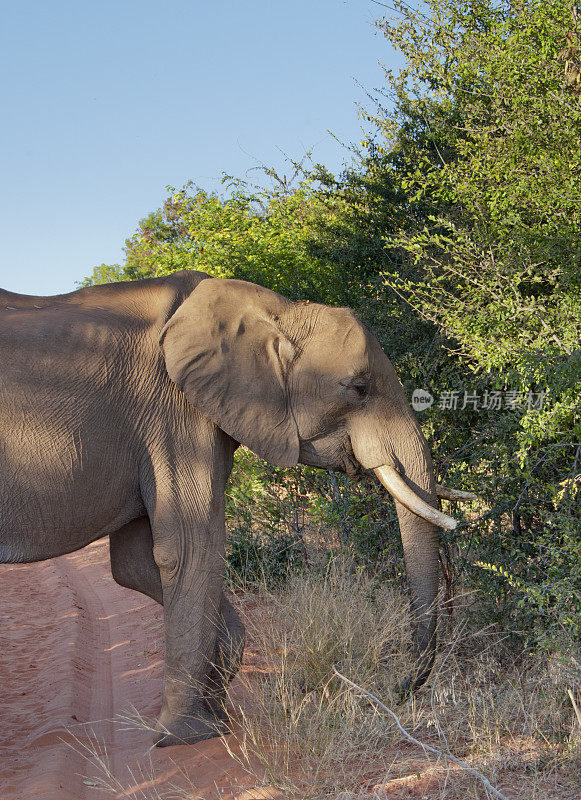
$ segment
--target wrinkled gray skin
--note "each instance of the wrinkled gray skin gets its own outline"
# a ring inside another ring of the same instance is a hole
[[[426,444],[392,366],[377,342],[347,309],[291,302],[262,287],[241,281],[215,279],[198,272],[181,272],[168,277],[93,287],[57,297],[28,297],[0,291],[0,563],[31,562],[66,554],[109,534],[113,577],[119,583],[148,595],[164,605],[166,653],[163,701],[155,742],[162,745],[200,741],[226,729],[219,708],[225,685],[238,668],[244,641],[244,629],[222,589],[225,542],[224,491],[236,447],[242,443],[274,465],[291,466],[299,462],[354,475],[384,464],[396,467],[418,494],[437,508],[432,464]],[[397,504],[415,624],[414,640],[418,666],[416,685],[424,681],[433,663],[438,579],[438,529]]]

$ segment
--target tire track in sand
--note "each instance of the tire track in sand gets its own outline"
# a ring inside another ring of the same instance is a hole
[[[104,759],[117,787],[128,782],[127,764],[137,755],[142,755],[151,745],[151,733],[135,727],[128,729],[119,719],[137,707],[147,718],[156,716],[161,687],[162,647],[163,630],[161,607],[139,594],[120,587],[112,578],[109,567],[108,540],[103,540],[57,560],[60,582],[69,588],[79,615],[78,634],[72,664],[75,675],[73,700],[79,725],[70,729],[84,745],[100,754]],[[90,800],[103,797],[103,792],[90,785],[105,776],[93,755],[89,761],[80,757],[80,771],[84,777],[75,800]],[[144,613],[149,624],[144,625]]]
[[[117,586],[110,575],[107,540],[101,540],[78,552],[36,564],[0,566],[3,595],[0,605],[5,630],[0,639],[0,711],[4,733],[0,738],[0,800],[93,800],[105,796],[94,784],[104,776],[95,759],[83,757],[84,746],[105,755],[112,775],[123,776],[129,756],[146,751],[152,741],[147,732],[136,730],[122,731],[117,717],[136,707],[154,717],[159,696],[161,669],[161,609],[146,598]],[[145,613],[149,625],[139,630]]]
[[[95,553],[88,549],[81,560],[75,552],[54,561],[59,581],[69,592],[78,615],[77,620],[75,644],[71,659],[73,675],[71,706],[74,710],[75,725],[70,725],[69,730],[78,739],[78,743],[70,736],[63,737],[76,750],[83,752],[83,746],[105,753],[113,775],[118,772],[115,715],[120,711],[118,691],[113,680],[111,614],[105,611],[102,595],[97,588],[102,581],[102,566],[95,557],[100,549]],[[80,800],[93,795],[95,787],[90,787],[88,778],[80,779],[89,772],[87,761],[80,753],[75,752],[78,764],[76,792]]]

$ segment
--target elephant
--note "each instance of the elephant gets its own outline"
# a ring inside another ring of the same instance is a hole
[[[244,626],[223,591],[225,548],[224,492],[236,449],[241,443],[272,464],[287,467],[300,463],[344,472],[352,478],[372,470],[395,499],[402,537],[413,622],[413,645],[417,666],[413,687],[425,682],[434,661],[439,562],[438,527],[454,528],[455,520],[438,510],[434,473],[428,446],[391,363],[376,340],[350,309],[291,301],[266,288],[240,280],[212,277],[202,272],[184,271],[156,278],[92,286],[54,297],[32,297],[0,290],[0,563],[34,562],[70,553],[108,534],[113,578],[121,585],[148,595],[164,606],[165,662],[162,704],[153,741],[159,746],[197,742],[228,730],[222,703],[226,684],[238,670],[244,644]]]

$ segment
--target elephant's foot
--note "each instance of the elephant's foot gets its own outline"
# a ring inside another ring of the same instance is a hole
[[[226,688],[224,687],[220,690],[216,690],[208,693],[205,699],[205,701],[211,713],[219,722],[226,723],[228,722],[228,713],[226,709],[227,693]]]
[[[162,712],[156,726],[154,737],[154,744],[159,747],[187,744],[194,744],[201,741],[224,735],[229,732],[228,727],[223,719],[212,716],[206,711],[192,715],[171,718]]]

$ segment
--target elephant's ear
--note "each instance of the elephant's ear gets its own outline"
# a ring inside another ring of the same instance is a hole
[[[289,301],[262,287],[242,281],[225,279],[205,279],[182,303],[161,331],[160,340],[169,376],[192,404],[233,438],[275,465],[292,466],[297,463],[299,452],[298,432],[291,410],[287,388],[287,380],[295,348],[277,324],[290,306]]]

